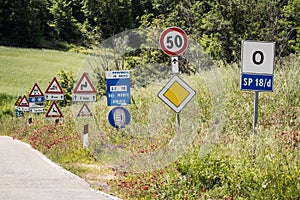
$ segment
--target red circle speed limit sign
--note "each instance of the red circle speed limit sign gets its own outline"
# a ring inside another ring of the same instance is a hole
[[[159,43],[161,48],[163,52],[170,56],[177,56],[183,53],[187,48],[188,44],[188,40],[187,35],[183,29],[176,27],[169,27],[161,33],[159,40]]]

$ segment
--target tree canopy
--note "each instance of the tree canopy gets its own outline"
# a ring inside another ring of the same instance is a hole
[[[205,49],[214,58],[229,62],[237,62],[240,52],[241,40],[276,41],[276,55],[281,57],[300,51],[300,0],[203,0],[103,0],[0,0],[1,4],[0,13],[0,45],[23,47],[61,49],[66,50],[75,46],[84,46],[88,48],[116,34],[129,29],[150,27],[163,28],[171,26],[177,26],[183,29]]]

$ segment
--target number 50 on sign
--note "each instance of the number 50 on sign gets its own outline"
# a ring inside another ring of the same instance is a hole
[[[188,40],[187,35],[183,29],[176,27],[169,27],[162,32],[160,36],[159,43],[161,48],[164,53],[170,56],[177,56],[181,54],[187,49],[188,45]]]

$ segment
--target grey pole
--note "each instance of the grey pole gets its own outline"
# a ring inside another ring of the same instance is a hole
[[[172,69],[172,73],[176,75],[179,74],[179,63],[177,55],[176,57],[171,57],[171,63]],[[176,113],[176,118],[177,130],[179,133],[180,129],[180,113]]]
[[[256,155],[256,146],[257,130],[258,114],[258,107],[259,95],[259,91],[255,91],[254,96],[254,112],[253,129],[253,161],[255,161]]]
[[[176,117],[177,129],[178,133],[180,130],[180,114],[178,113],[176,113]]]

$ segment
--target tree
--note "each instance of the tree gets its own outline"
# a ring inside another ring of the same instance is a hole
[[[194,39],[209,52],[214,59],[221,60],[228,62],[238,62],[240,57],[241,40],[276,41],[276,55],[280,57],[299,51],[299,40],[300,1],[298,0],[239,0],[221,0],[191,1],[182,0],[176,2],[171,0],[164,2],[160,0],[155,0],[153,3],[152,13],[144,14],[141,18],[141,27],[156,27],[163,28],[169,26],[178,26],[182,28]]]
[[[295,17],[288,17],[284,10],[291,7],[293,8],[298,7],[299,12],[299,1],[277,0],[270,1],[268,0],[251,0],[247,1],[241,0],[235,0],[229,1],[221,0],[214,3],[211,10],[205,14],[200,27],[200,43],[211,53],[214,58],[223,60],[227,62],[238,62],[240,55],[240,45],[242,40],[272,41],[276,42],[276,54],[278,57],[287,55],[293,51],[290,46],[291,39],[296,43],[297,43],[295,32],[297,25],[299,28],[299,16]],[[298,25],[296,24],[298,17]]]
[[[58,102],[60,106],[68,106],[72,104],[72,93],[75,82],[74,76],[73,76],[72,72],[66,72],[62,70],[58,75],[59,75],[60,79],[59,81],[64,93],[64,100]]]
[[[77,42],[80,37],[80,33],[79,26],[77,23],[76,19],[73,17],[73,13],[71,5],[72,1],[62,0],[51,0],[51,5],[49,9],[52,15],[53,15],[53,19],[51,23],[51,25],[54,30],[56,34],[56,38],[68,42],[68,43]]]
[[[11,1],[1,0],[0,17],[0,27],[1,31],[0,36],[0,44],[3,45],[15,46],[28,47],[39,47],[41,44],[41,42],[45,25],[42,17],[44,12],[47,5],[46,1],[42,0],[38,0],[34,1],[30,0],[19,0]]]
[[[83,8],[87,21],[86,25],[86,29],[92,32],[96,35],[98,42],[129,29],[137,28],[139,22],[137,18],[143,15],[144,11],[148,9],[151,1],[149,0],[113,0],[84,0],[84,4]]]

